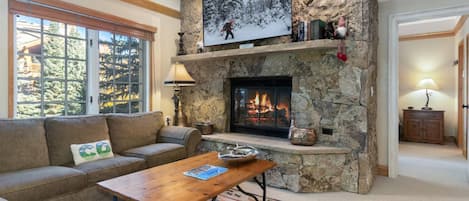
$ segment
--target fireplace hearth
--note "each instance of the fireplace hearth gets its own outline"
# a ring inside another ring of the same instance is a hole
[[[288,129],[290,125],[291,101],[291,95],[292,81],[291,77],[257,77],[253,78],[231,78],[231,112],[230,131],[286,138],[288,137]]]

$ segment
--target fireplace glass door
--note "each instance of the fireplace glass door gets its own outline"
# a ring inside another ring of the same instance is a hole
[[[231,131],[238,132],[246,132],[254,134],[258,134],[279,137],[287,137],[290,120],[291,90],[291,78],[285,77],[270,77],[268,78],[258,78],[232,79],[232,98],[231,96],[232,108]]]

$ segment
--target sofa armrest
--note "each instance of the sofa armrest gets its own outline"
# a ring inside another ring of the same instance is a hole
[[[184,145],[185,148],[188,156],[189,157],[195,154],[196,149],[198,145],[201,141],[201,135],[200,131],[194,128],[186,127],[167,126],[163,128],[162,128],[158,137],[158,142],[163,143],[174,143]]]

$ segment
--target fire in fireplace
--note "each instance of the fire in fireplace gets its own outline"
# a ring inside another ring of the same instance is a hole
[[[291,87],[291,77],[258,77],[256,78],[235,78],[231,79],[231,119],[230,130],[233,132],[240,132],[288,138],[288,129],[290,125]]]

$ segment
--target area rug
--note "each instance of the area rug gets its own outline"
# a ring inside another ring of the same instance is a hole
[[[249,196],[244,194],[238,190],[234,188],[233,188],[229,190],[217,196],[217,197],[216,201],[255,201],[255,199]],[[268,195],[266,201],[280,201],[280,200],[272,198],[269,198]],[[262,195],[253,194],[260,200],[262,200]]]

